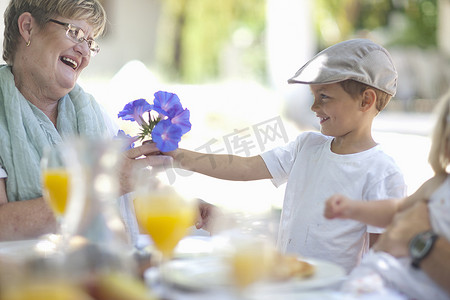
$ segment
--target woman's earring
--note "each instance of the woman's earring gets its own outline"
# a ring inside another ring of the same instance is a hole
[[[29,39],[26,43],[26,47],[29,47],[31,43],[31,42]]]

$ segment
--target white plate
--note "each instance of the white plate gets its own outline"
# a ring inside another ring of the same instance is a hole
[[[267,292],[299,291],[303,291],[321,288],[331,288],[335,287],[345,279],[346,273],[344,268],[336,264],[324,260],[314,259],[302,259],[314,265],[316,270],[313,276],[306,278],[292,278],[287,281],[272,283],[261,283],[256,285],[255,287],[258,291],[267,290]]]
[[[164,268],[165,280],[179,287],[192,290],[207,290],[221,288],[230,288],[232,284],[229,268],[223,260],[217,257],[203,257],[201,258],[174,260],[166,264]],[[345,278],[345,270],[336,264],[321,260],[313,259],[303,259],[316,267],[316,271],[314,275],[308,278],[293,278],[287,281],[279,282],[262,282],[254,285],[255,290],[271,293],[302,291],[335,286]],[[148,283],[154,278],[154,270],[147,270],[144,275]]]

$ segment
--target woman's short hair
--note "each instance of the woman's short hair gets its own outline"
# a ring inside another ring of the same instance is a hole
[[[450,91],[448,91],[441,99],[439,103],[436,108],[437,114],[437,120],[434,129],[431,142],[431,146],[429,156],[429,162],[433,170],[437,174],[446,173],[448,167],[450,162],[449,158],[450,152]]]
[[[369,88],[374,90],[376,94],[377,98],[376,103],[376,109],[381,112],[387,105],[392,97],[387,93],[368,85],[351,79],[347,80],[339,82],[339,83],[344,90],[354,98],[361,95],[365,90]]]
[[[102,6],[98,0],[11,0],[4,14],[4,22],[5,26],[3,46],[3,59],[12,66],[15,52],[20,39],[20,34],[18,26],[18,17],[25,12],[29,12],[40,26],[46,24],[49,20],[60,16],[69,19],[84,20],[93,27],[94,38],[99,36],[104,32],[106,21],[106,14]]]

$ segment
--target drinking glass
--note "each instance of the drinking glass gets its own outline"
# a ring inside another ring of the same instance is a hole
[[[65,212],[68,200],[69,190],[69,173],[64,162],[61,146],[56,146],[54,147],[45,148],[43,157],[41,161],[42,174],[43,192],[44,199],[46,200],[57,218],[62,218]]]
[[[137,220],[141,229],[148,233],[153,241],[155,248],[159,251],[161,258],[157,266],[158,270],[160,283],[165,286],[164,263],[172,258],[174,250],[180,240],[188,234],[189,228],[193,225],[196,214],[196,204],[195,200],[187,196],[177,188],[169,183],[166,172],[162,169],[156,168],[144,168],[136,171],[137,177],[134,198],[134,204]]]
[[[41,161],[42,187],[43,198],[46,200],[53,212],[57,221],[59,238],[63,238],[65,232],[64,225],[64,216],[69,198],[70,192],[70,178],[69,171],[65,163],[64,156],[64,149],[62,145],[56,145],[45,148]]]
[[[269,279],[271,271],[274,267],[275,243],[275,225],[276,221],[271,208],[267,207],[266,209],[256,212],[246,208],[239,211],[225,211],[218,223],[217,227],[218,231],[216,238],[217,248],[221,249],[223,257],[225,258],[224,263],[229,264],[229,279],[232,286],[233,298],[238,299],[254,299],[258,292],[258,283]]]

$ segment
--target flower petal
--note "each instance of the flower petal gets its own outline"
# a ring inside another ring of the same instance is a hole
[[[142,116],[144,112],[151,110],[151,105],[144,99],[138,99],[133,101],[126,104],[123,110],[119,112],[118,117],[123,119],[124,120],[135,121],[139,124],[142,125],[143,120]]]
[[[159,91],[154,94],[155,97],[153,109],[162,114],[170,118],[170,119],[180,113],[183,109],[179,98],[176,94],[168,92],[163,91]]]
[[[171,123],[170,120],[161,120],[154,128],[152,134],[152,139],[156,144],[158,148],[163,152],[167,152],[172,151],[178,148],[178,143],[181,139],[182,133],[180,127],[176,125]]]
[[[171,122],[176,125],[180,127],[181,129],[182,134],[184,134],[190,131],[192,125],[191,124],[189,120],[190,116],[190,111],[187,109],[185,109],[171,119]]]

